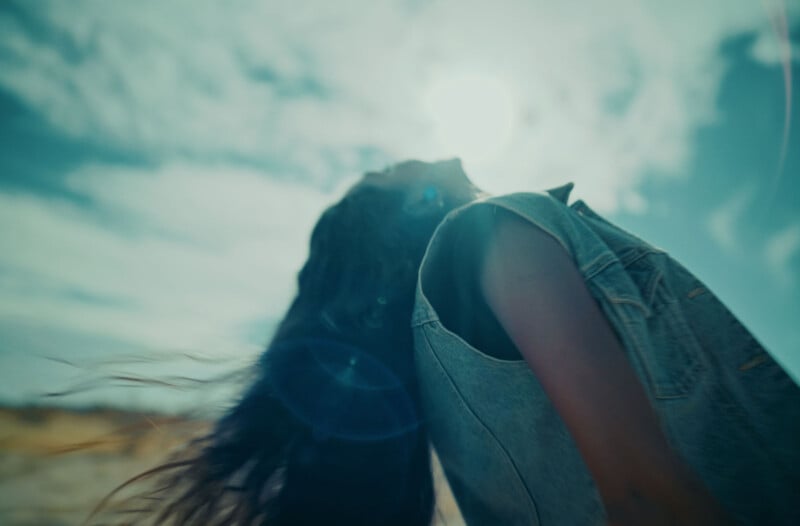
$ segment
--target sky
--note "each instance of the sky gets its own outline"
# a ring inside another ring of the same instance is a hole
[[[292,297],[296,273],[305,258],[309,233],[318,215],[364,172],[410,158],[431,161],[459,156],[472,180],[492,193],[538,191],[573,180],[576,195],[616,222],[673,254],[711,287],[797,379],[800,375],[800,88],[800,4],[771,0],[456,1],[142,1],[138,2],[7,0],[0,3],[0,404],[102,405],[168,411],[225,406],[243,382],[241,375],[263,347]]]

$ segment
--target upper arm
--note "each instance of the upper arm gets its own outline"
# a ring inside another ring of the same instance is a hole
[[[572,435],[606,502],[626,498],[633,486],[638,491],[667,491],[683,468],[668,444],[644,389],[638,380],[614,331],[590,293],[572,258],[554,238],[521,218],[505,213],[496,223],[480,273],[480,284],[485,300],[534,373]]]

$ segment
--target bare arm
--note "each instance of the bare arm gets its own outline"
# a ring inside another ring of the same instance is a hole
[[[498,219],[481,273],[481,288],[488,305],[535,374],[571,433],[596,483],[612,524],[718,524],[724,522],[721,511],[711,496],[668,444],[657,417],[614,332],[591,295],[569,255],[551,236],[519,218],[503,213]]]

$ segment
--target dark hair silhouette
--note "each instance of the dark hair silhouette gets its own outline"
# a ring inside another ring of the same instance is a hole
[[[464,174],[458,160],[430,164],[417,161],[404,162],[381,173],[369,173],[337,203],[325,211],[312,232],[309,257],[298,276],[298,292],[258,364],[256,381],[208,435],[195,443],[189,458],[170,463],[136,478],[158,476],[158,487],[142,497],[147,499],[150,519],[159,524],[338,524],[425,525],[431,522],[434,500],[429,447],[417,390],[410,324],[418,266],[432,232],[448,211],[474,198],[475,190]]]

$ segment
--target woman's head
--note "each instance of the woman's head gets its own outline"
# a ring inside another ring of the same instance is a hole
[[[413,360],[413,345],[410,325],[418,265],[434,229],[449,211],[474,199],[479,193],[465,175],[458,160],[431,163],[408,160],[379,173],[367,173],[343,198],[324,212],[312,232],[308,259],[298,275],[298,292],[258,365],[257,380],[207,437],[198,442],[194,458],[162,468],[161,508],[155,521],[182,524],[377,524],[410,526],[429,523],[434,505],[428,441],[420,410]]]
[[[411,337],[407,330],[418,266],[434,229],[449,211],[474,199],[479,193],[463,171],[460,161],[455,159],[434,163],[408,161],[393,166],[382,172],[368,173],[346,193],[342,199],[323,213],[311,235],[309,258],[298,275],[298,294],[275,338],[321,335],[357,345],[378,343],[372,339],[400,338]]]

